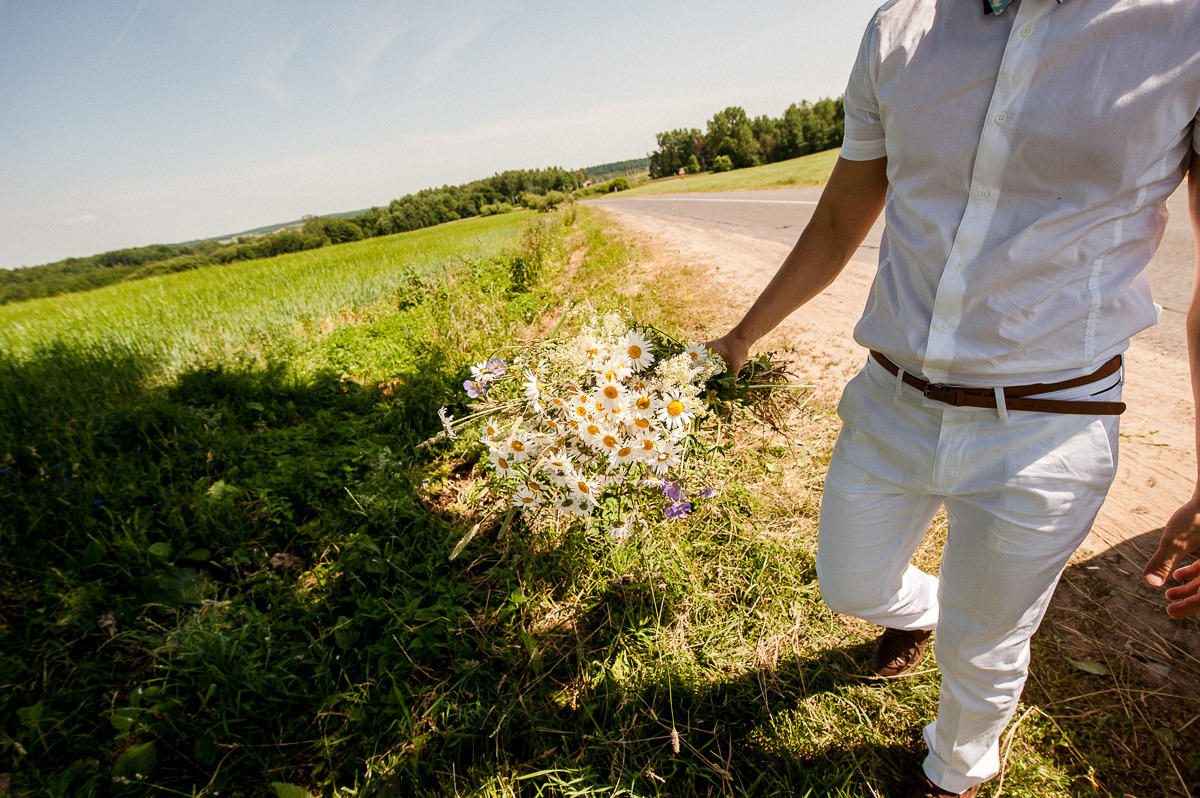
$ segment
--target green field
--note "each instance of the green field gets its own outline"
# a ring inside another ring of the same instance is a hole
[[[715,500],[701,504],[686,521],[659,521],[626,542],[605,535],[607,505],[595,528],[570,530],[549,520],[504,522],[487,495],[470,440],[421,446],[439,427],[434,411],[469,412],[461,386],[469,367],[504,344],[546,336],[566,304],[588,299],[689,338],[718,334],[732,311],[703,287],[703,272],[648,273],[633,245],[598,214],[575,208],[558,214],[509,214],[262,261],[210,268],[0,309],[0,684],[0,795],[370,796],[856,796],[893,794],[918,758],[920,729],[935,713],[938,679],[934,668],[889,685],[863,678],[874,628],[831,612],[821,601],[813,564],[820,483],[838,429],[831,398],[795,392],[788,428],[777,432],[740,413],[708,429]],[[1006,741],[1004,795],[1037,796],[1170,795],[1198,778],[1196,701],[1157,689],[1134,673],[1078,668],[1081,624],[1041,636],[1027,698]],[[936,569],[941,527],[917,555],[922,566]],[[478,523],[478,532],[453,561],[448,556]]]
[[[688,176],[681,180],[678,176],[656,179],[615,195],[622,197],[670,193],[724,191],[812,186],[826,183],[840,152],[838,148],[785,161],[721,173],[705,173]]]

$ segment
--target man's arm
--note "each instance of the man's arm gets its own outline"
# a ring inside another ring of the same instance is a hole
[[[1200,153],[1193,151],[1190,161],[1188,183],[1189,207],[1196,247],[1196,262],[1193,292],[1186,321],[1186,330],[1197,433],[1197,452],[1198,464],[1197,487],[1191,499],[1172,516],[1164,529],[1159,547],[1143,572],[1144,581],[1153,586],[1162,586],[1169,576],[1186,583],[1164,591],[1168,601],[1167,612],[1171,617],[1181,618],[1200,613],[1200,559],[1187,566],[1176,569],[1176,565],[1189,555],[1200,558]]]
[[[830,284],[842,270],[875,222],[883,206],[887,187],[886,157],[862,162],[839,158],[810,221],[775,275],[740,322],[726,335],[707,344],[710,349],[723,356],[733,373],[738,372],[752,344],[776,326],[791,313]]]

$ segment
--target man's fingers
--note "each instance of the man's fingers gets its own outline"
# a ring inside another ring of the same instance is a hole
[[[1164,592],[1164,597],[1170,601],[1177,601],[1185,599],[1193,595],[1200,594],[1200,578],[1186,584],[1175,586],[1168,589]]]
[[[1178,581],[1186,581],[1200,576],[1200,560],[1189,565],[1176,569],[1172,575],[1172,578]]]
[[[1166,610],[1168,615],[1173,618],[1178,619],[1189,617],[1200,613],[1200,594],[1193,595],[1186,599],[1168,604]]]
[[[1160,587],[1165,584],[1175,565],[1186,553],[1183,545],[1164,533],[1163,538],[1157,550],[1145,567],[1142,575],[1145,582],[1153,587]]]

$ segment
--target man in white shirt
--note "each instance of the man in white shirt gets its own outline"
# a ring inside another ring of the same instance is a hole
[[[1164,202],[1188,172],[1192,222],[1200,237],[1200,3],[1187,0],[1015,0],[893,0],[880,8],[867,30],[845,94],[846,130],[842,152],[812,219],[775,277],[735,329],[709,345],[738,369],[752,344],[836,278],[883,208],[886,220],[878,273],[854,338],[872,352],[864,369],[847,385],[838,409],[844,423],[825,482],[817,566],[822,594],[832,608],[884,626],[872,668],[882,677],[911,671],[936,628],[942,686],[937,719],[924,730],[929,751],[910,796],[972,795],[999,770],[998,738],[1014,712],[1028,672],[1029,644],[1068,559],[1087,533],[1115,474],[1122,379],[1120,357],[1132,335],[1157,321],[1145,271],[1166,223]],[[1200,556],[1200,486],[1195,496],[1173,516],[1144,578],[1161,586],[1185,556]],[[938,578],[908,563],[933,516],[945,506],[950,530]],[[1200,612],[1200,564],[1173,572],[1190,582],[1167,591],[1172,616]],[[1193,389],[1200,396],[1200,298],[1193,298],[1187,326]]]

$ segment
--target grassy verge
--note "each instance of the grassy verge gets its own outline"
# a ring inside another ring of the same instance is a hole
[[[826,183],[840,152],[839,148],[785,161],[721,173],[706,173],[688,176],[682,180],[677,177],[659,178],[611,196],[626,197],[673,193],[723,191],[813,186]]]
[[[721,313],[691,271],[660,276],[642,270],[636,250],[598,216],[568,214],[498,229],[493,245],[479,245],[470,226],[445,228],[471,255],[407,273],[405,287],[247,335],[242,344],[109,393],[102,402],[62,402],[42,413],[29,412],[0,448],[1,599],[7,607],[0,631],[0,779],[15,794],[626,796],[890,796],[919,757],[919,730],[936,709],[936,670],[887,685],[862,678],[874,630],[829,611],[820,600],[813,564],[820,485],[838,424],[823,396],[796,407],[785,435],[742,418],[725,421],[714,449],[718,497],[683,522],[663,522],[625,542],[538,525],[485,523],[452,561],[448,555],[489,509],[466,441],[430,450],[415,446],[438,427],[433,410],[445,403],[458,415],[465,367],[502,342],[545,334],[564,301],[586,298],[619,305],[641,320],[695,335]],[[1006,742],[1006,796],[1171,795],[1171,768],[1194,780],[1200,765],[1142,732],[1142,721],[1110,710],[1101,731],[1086,701],[1104,702],[1110,685],[1069,666],[1043,645],[1034,697]],[[73,357],[67,340],[51,352],[30,349],[0,381],[13,396],[47,376],[98,385],[122,363],[95,349]],[[1181,752],[1195,739],[1141,692],[1138,709],[1177,729]],[[943,531],[937,524],[917,560],[934,569]],[[353,273],[363,252],[349,244],[335,273]],[[1167,697],[1181,716],[1198,708]]]

